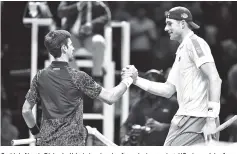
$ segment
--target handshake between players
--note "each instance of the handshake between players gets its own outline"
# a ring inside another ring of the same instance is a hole
[[[121,78],[122,80],[127,79],[129,78],[133,80],[133,83],[135,83],[137,79],[138,75],[138,70],[133,66],[135,65],[128,65],[122,69],[121,74]]]

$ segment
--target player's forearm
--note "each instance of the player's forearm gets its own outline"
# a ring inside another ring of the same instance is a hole
[[[211,78],[209,78],[209,94],[208,111],[208,116],[209,118],[207,120],[208,123],[211,122],[215,121],[214,117],[218,117],[220,110],[220,102],[221,86],[222,80],[221,80],[218,75],[217,77]]]
[[[214,102],[219,102],[220,100],[221,88],[222,80],[218,77],[220,76],[216,76],[209,78],[209,101]]]
[[[139,76],[134,84],[142,89],[155,95],[156,95],[164,97],[169,98],[173,95],[175,91],[174,92],[174,87],[171,87],[173,86],[167,83],[163,83],[150,81],[146,79],[144,79],[140,77]]]
[[[109,100],[113,103],[117,102],[122,96],[126,91],[127,89],[127,87],[124,83],[120,82],[120,84],[115,87],[111,90],[112,94],[111,92],[112,95],[110,97],[111,99]]]
[[[120,84],[119,84],[115,87],[111,89],[108,90],[103,88],[98,98],[99,99],[104,102],[110,105],[111,105],[118,101],[126,91],[127,90],[127,86],[124,83],[120,82]]]
[[[35,120],[31,109],[28,109],[23,107],[22,112],[23,117],[26,123],[29,128],[32,128],[36,125],[36,121]]]

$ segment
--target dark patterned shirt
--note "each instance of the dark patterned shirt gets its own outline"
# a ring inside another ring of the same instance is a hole
[[[83,124],[83,101],[82,97],[83,93],[94,99],[100,94],[102,87],[93,80],[89,75],[84,72],[76,70],[72,68],[65,62],[53,61],[50,66],[44,69],[39,71],[35,76],[32,81],[31,86],[26,96],[27,101],[32,104],[41,103],[42,109],[42,121],[39,136],[40,140],[37,141],[37,145],[56,145],[58,146],[63,145],[67,146],[74,145],[85,145],[85,141],[87,136],[87,131]]]

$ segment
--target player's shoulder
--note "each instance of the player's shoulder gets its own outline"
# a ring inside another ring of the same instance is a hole
[[[192,48],[190,47],[194,47],[196,50],[196,48],[200,48],[202,46],[208,46],[207,42],[201,37],[195,34],[194,34],[190,36],[189,37],[187,43],[187,47]]]
[[[87,76],[88,74],[86,72],[73,68],[69,66],[68,68],[67,66],[67,69],[69,73],[69,74],[73,75],[82,76]]]
[[[43,76],[42,75],[47,69],[48,68],[44,68],[39,70],[38,70],[35,76],[35,77],[37,80],[41,77],[39,76]]]
[[[195,34],[194,34],[189,37],[190,43],[195,44],[196,43],[203,44],[207,44],[207,42],[201,37]]]

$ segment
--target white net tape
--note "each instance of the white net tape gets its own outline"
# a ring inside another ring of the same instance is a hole
[[[90,135],[94,136],[101,142],[102,142],[103,145],[110,146],[117,146],[117,145],[108,139],[104,136],[95,128],[89,127],[91,126],[86,126],[86,127],[88,131],[88,135]],[[13,146],[20,145],[35,143],[36,141],[36,139],[15,139],[17,140],[12,140],[12,143],[11,143]]]
[[[108,139],[104,136],[95,128],[89,127],[91,126],[86,126],[86,127],[88,131],[88,136],[92,135],[90,136],[96,137],[93,139],[92,137],[92,142],[96,138],[98,140],[96,145],[98,146],[98,142],[99,142],[103,143],[99,145],[113,146],[117,146],[117,145]],[[230,119],[218,127],[213,133],[213,134],[221,131],[229,126],[234,122],[237,120],[237,114]],[[13,146],[20,145],[35,143],[36,141],[36,139],[19,139],[15,140],[12,140],[12,144]],[[197,144],[200,145],[237,145],[237,143],[218,142],[217,141],[210,140],[203,144]],[[94,145],[93,143],[90,145]]]

